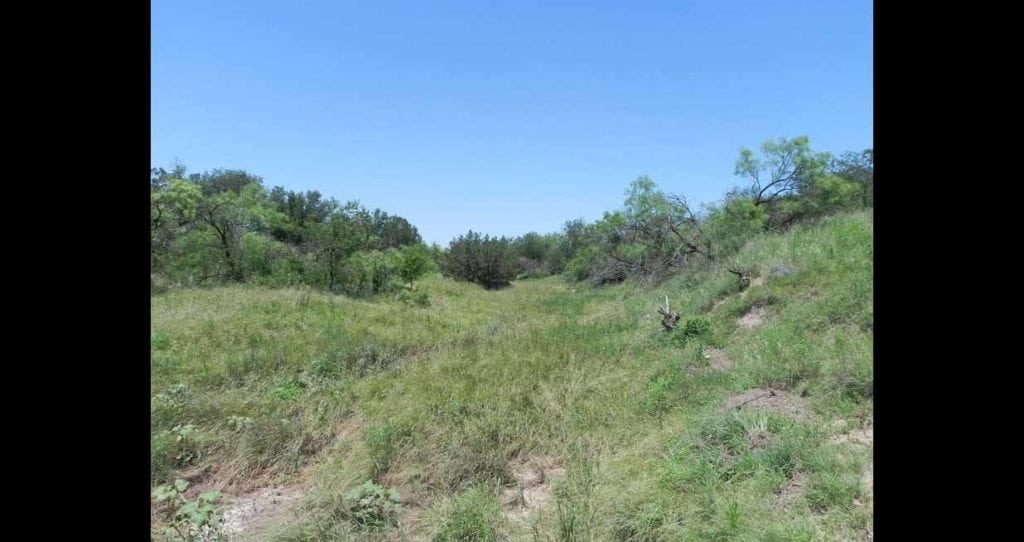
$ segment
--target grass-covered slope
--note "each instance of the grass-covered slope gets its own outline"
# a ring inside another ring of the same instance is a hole
[[[292,540],[868,540],[871,526],[872,312],[872,214],[855,213],[753,240],[728,262],[654,286],[627,284],[595,290],[555,278],[521,281],[497,292],[432,276],[417,286],[430,294],[431,307],[418,307],[392,301],[365,302],[308,291],[234,287],[173,292],[153,297],[152,414],[154,484],[187,477],[196,491],[213,486],[226,491],[228,508],[255,488],[279,483],[303,496],[289,512],[243,526],[240,536]],[[402,501],[393,526],[380,529],[361,524],[345,494],[370,479],[398,490]],[[678,332],[665,334],[656,311],[666,297],[682,317]],[[753,284],[741,293],[727,267],[755,269]]]

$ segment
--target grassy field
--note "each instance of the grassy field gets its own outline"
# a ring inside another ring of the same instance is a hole
[[[430,295],[431,306],[419,307],[390,300],[362,301],[305,290],[270,290],[244,287],[175,291],[153,297],[152,364],[152,484],[189,479],[192,492],[222,489],[226,510],[266,486],[297,498],[268,504],[265,521],[253,518],[235,538],[263,540],[871,540],[872,338],[872,216],[858,212],[752,241],[730,261],[656,285],[631,284],[595,289],[554,278],[520,281],[499,292],[431,276],[417,285]],[[369,528],[355,518],[344,495],[370,479],[398,490],[401,500],[395,524]],[[656,309],[667,296],[688,332],[664,333]],[[751,287],[741,292],[726,267],[744,265],[757,271]]]

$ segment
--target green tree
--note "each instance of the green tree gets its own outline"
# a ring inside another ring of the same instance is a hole
[[[375,208],[370,218],[374,233],[378,240],[378,248],[384,249],[413,245],[422,242],[417,229],[404,218],[387,213]]]
[[[425,247],[419,244],[404,247],[400,252],[400,260],[398,264],[398,272],[400,277],[403,281],[411,286],[414,281],[426,273],[432,267],[432,261],[429,253]]]
[[[858,184],[861,189],[862,202],[864,206],[873,206],[873,149],[869,149],[859,152],[847,152],[832,161],[829,167],[831,173],[844,179]]]
[[[786,196],[797,195],[816,178],[824,173],[831,158],[827,153],[817,153],[811,150],[809,140],[805,135],[786,140],[782,138],[764,142],[761,146],[761,156],[756,156],[753,150],[745,148],[740,150],[740,156],[736,163],[735,174],[750,180],[751,184],[742,193],[752,198],[754,204],[758,206],[775,201]]]

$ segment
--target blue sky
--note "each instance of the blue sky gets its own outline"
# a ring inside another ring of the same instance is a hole
[[[770,138],[808,135],[815,149],[837,152],[873,147],[872,7],[869,1],[810,1],[542,2],[524,1],[358,2],[152,1],[151,159],[155,168],[179,159],[193,172],[221,167],[243,169],[263,177],[266,185],[299,190],[314,189],[343,201],[354,200],[409,218],[428,242],[446,243],[467,230],[510,235],[558,230],[566,220],[581,217],[592,220],[621,205],[625,188],[637,175],[650,175],[662,189],[709,203],[740,182],[732,173],[739,150]]]

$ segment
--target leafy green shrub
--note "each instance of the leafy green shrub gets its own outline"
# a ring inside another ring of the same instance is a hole
[[[161,485],[153,491],[152,496],[158,506],[164,509],[167,526],[163,532],[166,541],[173,542],[219,542],[227,539],[222,530],[222,519],[216,503],[221,497],[220,492],[208,492],[200,494],[195,500],[190,501],[183,496],[189,485],[186,480],[176,480],[173,485]]]
[[[401,257],[399,251],[394,248],[387,251],[363,251],[353,254],[346,262],[341,276],[334,289],[342,293],[355,297],[363,297],[392,292],[397,289],[396,279],[400,278],[399,266]]]
[[[318,378],[329,379],[339,377],[341,370],[341,366],[337,356],[328,354],[317,358],[312,361],[310,367],[310,371],[312,375]]]
[[[494,238],[470,231],[468,234],[460,236],[451,242],[446,254],[444,274],[455,279],[477,283],[488,289],[497,289],[508,285],[516,276],[515,256],[508,238]]]
[[[675,391],[681,379],[679,371],[673,371],[660,374],[651,379],[648,383],[644,400],[644,409],[648,414],[661,415],[667,412],[671,407],[677,395]]]
[[[196,427],[191,424],[180,424],[175,426],[170,430],[164,430],[153,433],[151,439],[151,463],[153,467],[153,479],[159,480],[173,469],[182,467],[192,463],[200,457],[199,447],[193,435],[196,431]]]
[[[590,277],[593,273],[598,261],[599,250],[596,246],[588,245],[580,248],[570,260],[565,264],[565,273],[572,279],[576,281],[583,281]]]
[[[288,401],[294,401],[301,397],[306,384],[295,376],[277,379],[270,391],[271,395],[278,399]]]
[[[700,316],[694,316],[687,319],[686,323],[675,330],[672,337],[673,342],[682,348],[692,340],[697,339],[702,341],[706,341],[711,332],[711,323],[706,317]]]
[[[394,514],[400,509],[399,494],[394,488],[386,488],[371,481],[366,482],[361,486],[349,492],[345,497],[349,502],[353,522],[357,525],[364,528],[378,528],[390,524],[394,521]]]
[[[695,316],[688,319],[682,331],[685,336],[692,338],[703,337],[707,335],[710,331],[711,326],[710,322],[707,318],[700,316]]]

